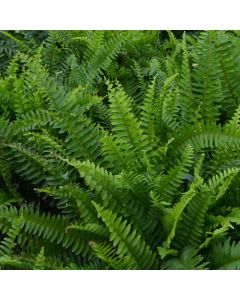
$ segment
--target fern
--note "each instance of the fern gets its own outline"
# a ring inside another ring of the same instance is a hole
[[[91,245],[93,249],[94,253],[95,256],[106,263],[107,265],[116,270],[127,269],[132,269],[132,263],[130,259],[126,258],[122,259],[118,256],[116,254],[116,250],[109,245],[107,245],[96,243],[92,243]]]
[[[21,229],[23,221],[22,218],[22,216],[19,217],[19,218],[13,221],[12,226],[7,232],[7,235],[0,244],[0,255],[2,256],[6,255],[7,256],[11,254],[13,250],[13,249],[16,245],[16,241],[15,240],[17,237]]]
[[[37,189],[38,193],[43,193],[54,198],[54,204],[61,212],[69,217],[73,216],[74,217],[79,216],[84,219],[85,223],[92,222],[96,222],[96,215],[95,210],[91,203],[87,198],[90,197],[89,193],[78,187],[77,185],[70,184],[56,187],[52,187],[42,188]]]
[[[162,178],[160,176],[160,182],[156,181],[155,186],[156,184],[156,190],[159,194],[161,199],[168,202],[172,201],[174,196],[178,190],[181,184],[186,177],[192,164],[193,155],[193,151],[192,147],[189,146],[185,151],[182,156],[182,160],[178,162],[174,168],[170,169],[170,170],[167,175]],[[158,206],[158,202],[152,203],[156,206]]]
[[[117,53],[119,50],[124,39],[124,37],[120,35],[117,36],[112,38],[109,42],[104,45],[104,47],[101,47],[96,50],[94,48],[94,55],[90,56],[87,56],[87,58],[79,68],[79,72],[78,70],[79,76],[79,83],[83,84],[92,83],[98,76],[102,74],[103,70],[107,69],[107,68],[110,64],[113,58],[115,58]]]
[[[102,168],[99,167],[88,161],[82,162],[82,163],[78,161],[70,161],[69,164],[76,168],[79,172],[81,176],[86,179],[85,180],[86,184],[89,186],[90,190],[94,190],[101,195],[102,199],[108,203],[108,200],[112,198],[116,192],[118,188],[118,182],[117,177],[108,172]]]
[[[207,267],[209,263],[203,261],[203,257],[197,254],[197,250],[191,247],[185,247],[182,251],[179,258],[175,259],[172,259],[168,261],[163,265],[163,269],[178,270],[202,270],[207,269]]]
[[[109,99],[110,97],[110,107],[111,117],[110,117],[113,128],[114,137],[117,139],[118,144],[122,151],[126,152],[126,155],[128,155],[128,152],[133,153],[137,156],[137,152],[143,150],[148,151],[147,141],[145,136],[144,136],[139,124],[131,111],[131,104],[130,100],[124,92],[121,87],[117,87],[110,90]]]
[[[199,44],[199,50],[196,70],[194,76],[195,79],[193,85],[194,93],[197,100],[200,106],[200,112],[201,117],[205,122],[214,121],[218,121],[219,117],[219,111],[220,103],[222,100],[221,84],[219,76],[219,67],[216,58],[215,50],[213,45],[215,37],[215,32],[210,31],[201,34]]]
[[[39,270],[44,270],[45,268],[45,263],[44,248],[42,248],[36,258],[34,265],[34,269]]]
[[[118,248],[116,253],[122,257],[126,256],[130,258],[135,268],[140,269],[147,269],[153,265],[156,261],[156,257],[154,253],[153,253],[148,245],[146,245],[145,241],[141,239],[141,236],[137,234],[136,230],[131,230],[131,225],[126,222],[127,221],[122,221],[122,217],[117,217],[117,215],[110,212],[112,211],[101,209],[103,208],[95,203],[95,206],[99,215],[108,228],[111,234],[109,240],[113,242],[113,246],[117,246]]]
[[[239,254],[238,233],[240,222],[239,156],[240,143],[239,76],[240,72],[239,31],[229,31],[163,31],[26,31],[0,31],[0,246],[0,268],[4,270],[11,269],[104,270],[115,269],[239,269]]]
[[[182,196],[179,202],[170,210],[169,210],[167,214],[163,216],[162,221],[164,224],[165,230],[168,231],[168,235],[166,240],[163,245],[167,250],[170,246],[171,242],[175,235],[178,222],[181,218],[182,213],[185,208],[195,195],[196,193],[193,188],[192,188]]]
[[[195,197],[191,201],[183,214],[182,222],[179,225],[178,233],[177,238],[177,246],[183,245],[187,243],[195,247],[199,245],[201,241],[203,232],[203,228],[205,221],[206,214],[211,205],[215,204],[218,199],[222,197],[226,190],[226,186],[228,186],[236,174],[237,174],[235,169],[222,173],[222,172],[217,176],[210,179],[208,184],[203,184],[200,188],[200,193],[197,193]],[[231,174],[230,178],[227,177]]]
[[[189,124],[194,123],[198,115],[198,108],[193,91],[192,80],[191,76],[190,61],[187,44],[186,41],[186,35],[184,32],[182,44],[183,55],[182,66],[181,79],[179,83],[180,89],[180,94],[178,98],[178,104],[181,108],[181,117],[182,123],[186,124],[191,123]]]
[[[235,241],[231,243],[230,239],[226,239],[224,242],[219,242],[212,247],[211,254],[213,268],[218,269],[227,269],[231,270],[240,268],[239,254],[239,250],[240,244]]]

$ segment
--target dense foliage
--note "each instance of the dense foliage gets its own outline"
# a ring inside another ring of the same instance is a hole
[[[240,31],[213,31],[182,33],[167,32],[167,38],[157,31],[52,31],[46,32],[16,31],[2,31],[0,36],[0,269],[129,269],[240,269],[240,151]]]

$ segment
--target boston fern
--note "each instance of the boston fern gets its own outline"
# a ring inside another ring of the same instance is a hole
[[[240,159],[240,39],[238,31],[211,31],[177,34],[169,31],[166,40],[161,40],[157,31],[47,31],[41,40],[32,34],[29,45],[29,32],[5,32],[1,33],[1,53],[9,55],[0,68],[0,269],[59,269],[68,270],[125,269],[152,270],[169,269],[240,269],[240,179],[239,175]],[[8,45],[12,50],[7,51],[2,48]]]

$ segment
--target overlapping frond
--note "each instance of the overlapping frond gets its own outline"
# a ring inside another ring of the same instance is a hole
[[[240,44],[238,31],[197,31],[192,34],[181,31],[54,31],[34,32],[36,31],[0,31],[0,259],[0,269],[116,270],[121,269],[240,269],[238,234],[240,223],[240,181],[239,177],[240,161],[240,111],[239,104]]]
[[[152,252],[150,248],[136,231],[137,230],[132,229],[130,224],[125,220],[113,213],[109,210],[104,209],[100,206],[95,203],[96,208],[99,216],[103,221],[106,225],[110,233],[110,241],[112,241],[114,247],[117,247],[117,253],[122,257],[126,256],[130,258],[133,264],[134,268],[139,269],[147,269],[154,265],[156,259],[156,255]]]

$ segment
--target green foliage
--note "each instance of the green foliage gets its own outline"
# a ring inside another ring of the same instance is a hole
[[[181,252],[179,258],[174,258],[169,260],[163,265],[163,269],[178,270],[202,270],[207,269],[208,262],[203,262],[204,258],[197,254],[197,250],[193,248],[189,247],[185,247]]]
[[[239,35],[228,31],[205,31],[190,35],[186,32],[167,32],[147,31],[0,31],[0,269],[120,270],[129,269],[240,269],[239,247],[240,211],[239,169],[240,165],[240,105],[239,101],[240,47]]]
[[[155,260],[155,256],[150,249],[149,245],[146,245],[145,241],[141,239],[141,236],[137,234],[136,230],[131,230],[131,225],[126,222],[128,221],[122,221],[122,217],[118,217],[109,210],[103,210],[99,205],[95,204],[98,214],[106,225],[110,232],[110,240],[117,249],[116,253],[122,257],[127,256],[132,265],[134,269],[149,269],[153,265]]]
[[[44,248],[42,248],[36,258],[34,266],[34,269],[39,270],[44,270],[45,268],[45,263]]]
[[[219,242],[212,247],[211,254],[211,261],[214,269],[226,269],[231,270],[235,269],[239,270],[240,268],[240,243],[235,241],[231,243],[230,239],[227,239],[223,242]]]

